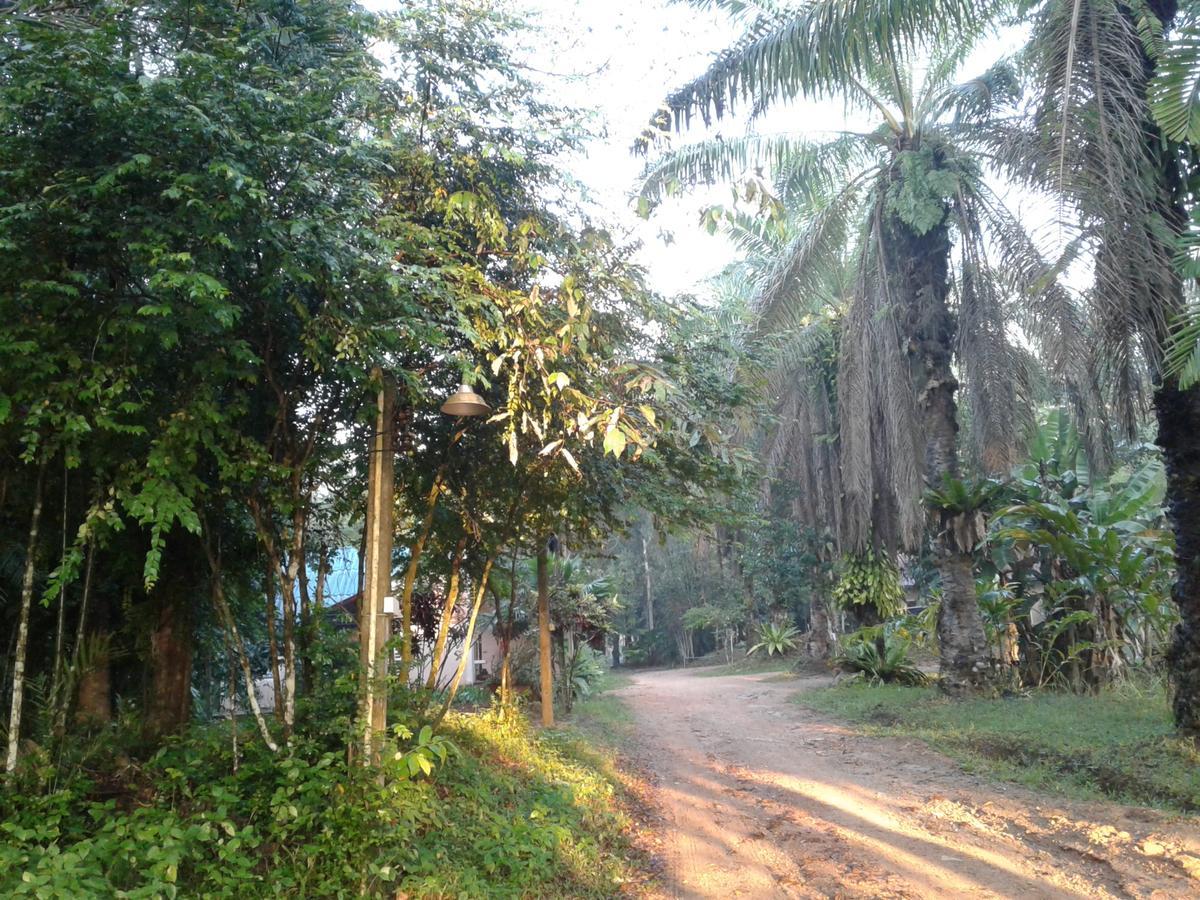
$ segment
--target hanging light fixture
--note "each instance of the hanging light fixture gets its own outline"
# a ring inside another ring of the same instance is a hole
[[[482,415],[490,411],[490,407],[479,394],[475,392],[469,384],[464,383],[459,386],[458,390],[445,401],[440,408],[442,413],[449,415],[463,417]]]

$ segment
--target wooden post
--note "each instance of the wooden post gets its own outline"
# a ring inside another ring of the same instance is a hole
[[[364,763],[376,762],[386,725],[387,711],[387,660],[384,648],[390,636],[391,617],[384,612],[384,597],[391,592],[395,447],[393,429],[395,389],[377,367],[372,375],[383,383],[377,399],[377,416],[368,465],[368,485],[363,590],[360,600],[359,623],[360,659],[364,682],[360,700],[360,719],[364,734]]]
[[[539,654],[542,725],[547,727],[554,726],[553,676],[553,667],[550,622],[548,566],[548,555],[546,541],[542,540],[536,560],[539,634]]]

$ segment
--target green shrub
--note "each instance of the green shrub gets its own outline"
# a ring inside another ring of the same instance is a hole
[[[768,657],[777,654],[782,655],[796,648],[796,638],[799,634],[798,629],[794,626],[786,624],[764,623],[759,627],[759,641],[749,649],[748,655],[752,655],[761,649],[766,651]]]
[[[922,685],[928,680],[926,675],[909,660],[910,643],[907,639],[880,626],[862,629],[847,635],[842,639],[839,652],[833,660],[835,666],[872,684],[894,683],[908,685]]]

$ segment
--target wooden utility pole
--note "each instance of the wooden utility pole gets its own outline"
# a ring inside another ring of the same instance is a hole
[[[536,560],[537,594],[538,602],[540,683],[542,724],[548,727],[554,725],[553,672],[553,665],[550,624],[548,559],[547,542],[542,539]]]
[[[360,599],[359,622],[360,659],[363,675],[363,687],[360,697],[360,721],[364,736],[363,750],[364,762],[368,764],[377,760],[382,737],[386,729],[388,661],[384,649],[390,637],[391,616],[384,611],[384,599],[391,591],[395,448],[394,433],[395,387],[377,367],[372,375],[383,383],[377,401],[377,417],[369,455],[363,588]]]

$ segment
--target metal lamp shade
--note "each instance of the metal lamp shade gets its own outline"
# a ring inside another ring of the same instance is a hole
[[[449,415],[462,417],[482,415],[490,411],[490,407],[481,396],[474,392],[470,385],[461,384],[456,392],[447,399],[441,406],[441,412]]]

